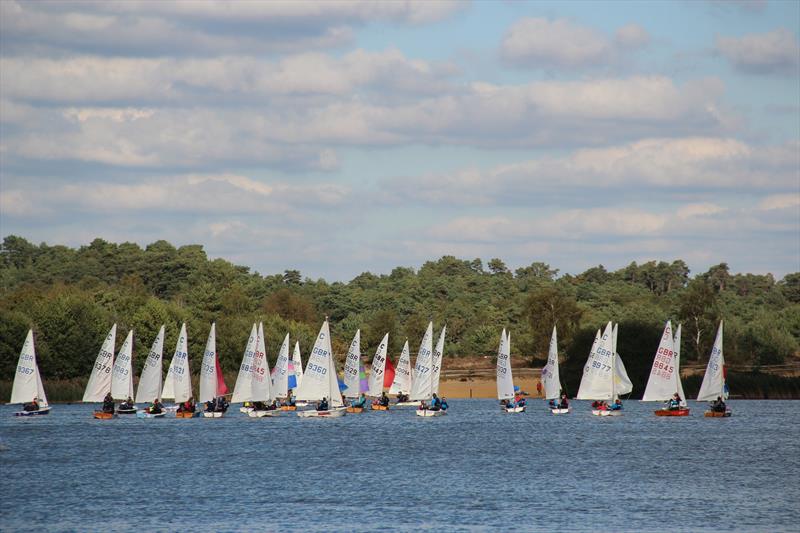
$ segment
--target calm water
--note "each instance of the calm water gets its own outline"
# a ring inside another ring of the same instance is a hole
[[[33,419],[14,419],[11,406],[0,407],[0,440],[8,448],[0,452],[0,530],[7,531],[189,530],[194,531],[331,531],[406,530],[451,531],[515,530],[572,531],[799,531],[800,527],[800,401],[733,401],[734,418],[705,420],[695,404],[690,418],[655,418],[651,406],[628,401],[622,418],[592,418],[585,402],[575,402],[573,415],[552,417],[538,401],[523,415],[506,415],[491,400],[453,400],[447,417],[419,419],[411,410],[346,416],[335,420],[299,419],[293,415],[275,419],[251,419],[237,412],[224,419],[92,420],[90,405],[56,405],[49,416]]]

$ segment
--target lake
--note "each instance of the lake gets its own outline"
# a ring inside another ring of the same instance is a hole
[[[55,405],[49,416],[24,419],[10,417],[16,406],[0,406],[1,475],[0,528],[4,531],[412,531],[798,531],[800,527],[800,401],[732,401],[732,419],[703,419],[704,404],[691,403],[692,417],[659,418],[652,415],[653,405],[628,400],[623,418],[591,417],[588,402],[574,401],[572,415],[552,416],[541,401],[533,401],[527,413],[516,415],[501,413],[495,400],[451,400],[448,416],[422,419],[409,410],[348,415],[338,419],[300,419],[293,415],[253,420],[233,410],[224,419],[138,419],[92,420],[90,405]]]

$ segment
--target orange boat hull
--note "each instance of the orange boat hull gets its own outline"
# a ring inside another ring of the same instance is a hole
[[[184,411],[180,412],[176,412],[176,418],[192,418],[196,416],[197,415],[193,412],[189,411]]]
[[[94,411],[93,416],[93,418],[98,419],[111,419],[116,417],[115,413],[110,413],[102,411]]]
[[[372,410],[381,411],[387,411],[389,410],[388,406],[378,405],[372,405]]]
[[[705,411],[704,416],[705,417],[730,417],[732,412],[728,411],[724,412],[712,411]]]
[[[293,411],[297,410],[297,407],[295,406],[281,406],[280,409],[282,411]]]
[[[362,407],[347,407],[346,410],[347,413],[362,413],[364,410],[364,408]]]
[[[690,411],[687,407],[686,409],[668,410],[659,410],[655,411],[655,416],[689,416]]]

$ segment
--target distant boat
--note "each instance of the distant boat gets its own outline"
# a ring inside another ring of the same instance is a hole
[[[257,324],[253,323],[251,330],[242,360],[232,396],[231,403],[244,403],[239,412],[248,413],[253,410],[250,402],[252,383],[253,361],[258,334]]]
[[[198,398],[199,406],[203,406],[208,402],[214,402],[216,398],[223,397],[228,391],[224,378],[216,348],[216,342],[215,323],[212,323],[204,352],[200,374],[199,396]],[[223,417],[225,411],[220,408],[212,410],[203,410],[203,418],[219,418]]]
[[[299,387],[302,381],[303,375],[303,367],[300,349],[298,340],[295,344],[292,357],[292,374],[289,378],[289,389],[295,389]],[[303,401],[296,401],[295,403],[296,407],[303,407],[307,406],[307,402]]]
[[[541,379],[543,383],[544,393],[545,400],[560,400],[562,392],[560,380],[557,345],[557,331],[555,325],[551,335],[547,362],[541,373]],[[567,414],[571,412],[571,407],[563,408],[558,406],[550,408],[552,414]]]
[[[51,408],[48,403],[36,359],[33,331],[29,330],[21,350],[12,387],[10,404],[27,404],[35,401],[38,405],[38,409],[15,412],[13,416],[27,416],[48,415]]]
[[[320,401],[324,398],[329,402],[329,410],[311,410],[297,411],[298,417],[315,417],[332,418],[344,416],[345,410],[340,392],[335,364],[333,358],[328,320],[327,316],[317,337],[307,363],[301,384],[298,388],[296,395],[299,401],[315,402]]]
[[[135,400],[136,403],[148,403],[161,400],[162,380],[163,368],[162,364],[165,327],[162,325],[152,345],[145,363],[139,382]],[[150,413],[147,408],[137,412],[137,418],[159,418],[164,417],[165,411],[158,413]]]
[[[402,349],[401,354],[395,369],[395,375],[389,390],[389,394],[401,395],[409,395],[412,388],[412,375],[408,340],[406,340]],[[401,407],[419,406],[419,401],[405,401],[403,402],[397,402],[394,406]]]
[[[410,400],[422,402],[415,413],[418,416],[427,417],[440,416],[446,414],[446,410],[440,409],[436,410],[434,409],[422,408],[423,403],[432,400],[432,364],[433,350],[432,341],[433,329],[432,322],[430,322],[423,337],[419,350],[413,372],[413,379]]]
[[[192,396],[192,389],[190,369],[188,357],[188,338],[185,322],[181,327],[178,340],[176,346],[164,383],[162,394],[162,399],[173,399],[176,405],[189,400]],[[200,416],[200,412],[192,412],[178,411],[175,418],[191,418]]]
[[[510,406],[505,403],[501,406],[504,411],[508,413],[519,413],[525,411],[525,406],[516,406],[513,401],[515,394],[512,371],[510,360],[510,337],[504,328],[501,333],[501,337],[498,350],[496,369],[497,399],[506,402],[512,401]]]
[[[272,379],[272,385],[273,393],[276,398],[286,398],[288,395],[290,377],[292,378],[295,376],[290,376],[289,346],[290,338],[289,333],[287,333],[281,345],[275,366],[271,371]]]
[[[105,339],[101,347],[93,367],[82,401],[85,402],[103,402],[106,395],[111,392],[113,360],[115,345],[117,324],[114,324]],[[93,417],[99,419],[110,419],[115,417],[116,413],[94,410]]]
[[[616,353],[614,349],[613,334],[614,327],[609,321],[601,337],[598,332],[586,363],[577,398],[583,400],[590,400],[613,401],[618,395],[616,384],[618,380],[615,368]],[[592,414],[596,416],[622,416],[622,410],[611,410],[593,409]]]
[[[723,352],[723,324],[721,320],[719,325],[714,344],[709,359],[702,384],[696,401],[716,401],[718,397],[723,401],[728,399],[729,393],[726,381],[726,373]],[[733,414],[729,406],[725,406],[725,411],[707,410],[704,414],[705,417],[729,417]]]
[[[367,395],[376,399],[382,396],[386,383],[387,357],[389,333],[386,333],[380,342],[372,361],[371,370],[368,383]],[[388,410],[388,406],[373,405],[373,410],[382,411]]]
[[[642,398],[642,402],[651,401],[670,401],[676,393],[680,395],[681,401],[677,409],[663,408],[655,411],[655,416],[688,416],[690,412],[682,395],[679,368],[679,355],[675,347],[676,338],[673,334],[671,321],[666,322],[658,348],[656,353],[646,387]],[[680,334],[676,333],[678,340]]]
[[[270,409],[260,408],[257,406],[272,407],[275,397],[272,390],[270,370],[265,352],[265,342],[263,328],[263,323],[260,322],[258,328],[256,346],[253,357],[252,369],[251,394],[249,401],[254,402],[254,407],[252,411],[248,412],[248,416],[255,418],[261,418],[269,416],[276,416],[280,411],[274,408]]]
[[[114,399],[126,402],[129,397],[133,403],[134,392],[133,383],[132,357],[133,343],[133,330],[131,329],[117,355],[112,368],[111,394]],[[117,414],[135,414],[137,410],[135,405],[127,405],[124,403],[117,408]]]
[[[343,374],[344,387],[344,399],[354,399],[359,397],[360,393],[360,371],[361,361],[360,338],[360,329],[357,329],[349,347],[345,360],[345,364]]]

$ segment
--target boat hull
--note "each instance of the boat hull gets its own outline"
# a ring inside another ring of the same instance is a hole
[[[295,405],[291,406],[281,406],[279,409],[282,411],[295,411],[297,410],[297,406]]]
[[[134,408],[130,409],[117,409],[117,414],[136,414],[138,410],[137,408]]]
[[[407,402],[397,402],[394,406],[400,408],[407,407],[419,407],[420,403],[419,401],[411,401]]]
[[[35,411],[23,411],[15,412],[14,415],[16,417],[21,417],[40,416],[49,414],[51,408],[49,406],[47,407],[41,408]]]
[[[442,416],[446,414],[446,410],[435,410],[421,409],[417,409],[415,413],[416,415],[422,417],[431,417]]]
[[[342,408],[324,411],[309,410],[303,411],[297,411],[296,413],[298,417],[307,418],[317,417],[322,418],[337,418],[345,415],[346,411],[343,407]]]
[[[670,417],[681,416],[689,416],[690,410],[687,408],[683,408],[677,409],[672,410],[668,409],[660,409],[653,412],[657,416],[666,416]]]
[[[114,413],[112,413],[101,411],[94,411],[93,414],[93,418],[96,419],[105,420],[115,418],[118,416]]]
[[[281,411],[277,409],[272,410],[255,410],[248,412],[248,416],[252,418],[275,417],[280,416]]]
[[[203,412],[203,417],[206,418],[222,418],[224,414],[224,412],[219,411],[221,412]]]
[[[353,407],[351,406],[346,408],[346,412],[348,413],[352,413],[356,414],[365,412],[364,411],[364,407]]]
[[[191,418],[200,417],[202,413],[198,412],[183,411],[181,412],[176,412],[176,418]]]
[[[520,413],[525,412],[526,407],[524,406],[518,406],[516,407],[508,407],[504,408],[504,411],[508,413]]]
[[[724,411],[726,412],[712,411],[705,411],[704,413],[704,417],[722,418],[727,417],[731,417],[733,413],[729,410]]]
[[[551,413],[555,415],[566,414],[568,414],[572,412],[572,408],[551,408]]]
[[[162,411],[163,412],[157,413],[151,413],[144,411],[139,411],[135,414],[137,418],[147,419],[152,418],[164,418],[166,413]]]
[[[373,404],[371,407],[372,410],[377,411],[388,411],[390,407],[381,405]]]
[[[306,401],[297,401],[295,404],[296,407],[306,407],[310,404]]]
[[[253,407],[240,407],[239,410],[240,413],[246,414],[254,410]]]
[[[592,415],[597,416],[605,417],[610,416],[622,416],[622,413],[623,414],[621,410],[592,410]]]

